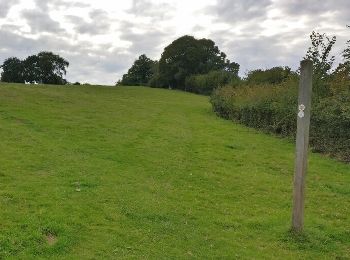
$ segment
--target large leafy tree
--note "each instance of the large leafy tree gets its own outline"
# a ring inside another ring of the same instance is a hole
[[[40,82],[44,84],[65,84],[66,80],[62,77],[66,74],[66,69],[69,65],[68,61],[58,55],[51,52],[40,52],[39,54],[30,56],[24,60],[25,70],[25,74],[26,80],[31,82],[34,81]]]
[[[66,73],[66,69],[69,65],[69,62],[63,58],[58,55],[51,52],[41,52],[38,54],[39,62],[39,66],[41,71],[42,81],[43,83],[48,84],[66,84],[66,80],[62,77],[67,74]]]
[[[17,58],[10,58],[5,61],[2,66],[3,71],[2,76],[2,81],[13,82],[22,82],[26,81],[31,82],[37,82],[45,84],[65,84],[66,80],[62,77],[66,74],[66,69],[70,63],[63,58],[51,52],[41,52],[36,55],[32,55],[28,57],[22,61]]]
[[[123,85],[147,85],[147,84],[153,75],[155,71],[156,62],[147,57],[144,53],[136,60],[132,66],[128,71],[127,74],[124,74],[120,83]]]
[[[186,76],[187,77],[194,74],[204,74],[214,70],[226,70],[238,73],[237,64],[233,63],[226,59],[226,54],[220,51],[213,41],[209,39],[196,39],[192,36],[186,35],[174,41],[164,49],[164,51],[159,62],[159,76],[163,81],[163,85],[175,88],[184,89]]]
[[[23,64],[21,60],[15,57],[11,57],[11,58],[6,59],[2,65],[0,67],[3,70],[1,74],[1,81],[5,82],[24,83],[24,68]]]
[[[41,72],[39,64],[39,59],[38,55],[30,55],[32,56],[28,56],[24,61],[23,59],[24,75],[25,81],[30,82],[41,82]]]

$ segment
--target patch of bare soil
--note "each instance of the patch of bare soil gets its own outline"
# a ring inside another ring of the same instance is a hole
[[[53,246],[55,243],[56,245],[57,239],[58,238],[54,235],[49,233],[50,234],[46,234],[45,237],[45,239],[48,244],[48,245]]]

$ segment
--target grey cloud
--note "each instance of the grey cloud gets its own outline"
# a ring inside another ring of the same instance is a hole
[[[55,33],[64,31],[60,26],[58,22],[53,20],[48,13],[41,11],[39,11],[34,9],[32,10],[26,10],[22,12],[23,17],[27,20],[29,26],[30,26],[33,33],[39,33],[46,32]]]
[[[19,0],[14,0],[10,1],[6,0],[1,0],[0,3],[0,18],[5,17],[6,17],[9,10],[14,6],[19,3]]]
[[[23,12],[23,16],[27,21],[29,25],[34,33],[43,32],[48,32],[53,33],[64,32],[63,28],[61,28],[59,23],[51,18],[49,14],[50,10],[56,10],[59,8],[63,8],[67,9],[73,7],[86,8],[90,6],[90,5],[83,3],[75,1],[55,0],[35,0],[36,8],[31,10],[26,10]],[[90,24],[84,27],[80,29],[85,31],[92,30]]]
[[[37,8],[38,8],[43,11],[49,11],[51,7],[52,8],[54,9],[61,8],[68,8],[72,7],[85,8],[90,6],[91,5],[75,1],[54,0],[49,0],[51,1],[45,0],[35,0],[35,1]]]
[[[276,6],[282,13],[281,17],[292,17],[299,18],[302,16],[306,16],[308,19],[308,25],[316,28],[320,26],[324,27],[325,25],[329,27],[328,29],[333,30],[335,25],[342,25],[345,29],[345,25],[350,23],[350,1],[346,0],[321,1],[315,0],[301,1],[295,0],[284,0],[276,2]]]
[[[108,14],[104,11],[99,9],[95,9],[91,11],[90,11],[89,15],[92,21],[93,22],[88,22],[86,21],[82,18],[77,16],[71,15],[67,15],[66,18],[74,25],[77,32],[83,34],[88,34],[93,35],[104,34],[108,33],[110,28],[110,23],[111,25],[112,21],[108,16]]]
[[[336,63],[340,62],[341,51],[345,48],[345,43],[349,38],[349,32],[346,28],[346,24],[350,24],[350,1],[346,0],[320,1],[315,0],[301,1],[292,0],[292,1],[283,0],[276,2],[276,6],[282,13],[282,17],[293,18],[297,20],[302,16],[308,17],[303,28],[299,28],[289,33],[289,42],[298,39],[303,39],[303,57],[305,54],[307,49],[311,44],[309,36],[312,31],[316,31],[320,33],[325,33],[330,37],[335,36],[337,37],[337,41],[333,48],[332,53],[336,58]],[[300,52],[300,49],[295,44],[292,49],[296,52]],[[287,35],[283,35],[282,38],[288,37]]]
[[[142,54],[146,54],[149,58],[154,59],[159,59],[164,47],[164,44],[170,44],[173,33],[171,29],[167,30],[161,30],[160,28],[149,26],[147,31],[144,33],[137,33],[133,32],[133,28],[139,25],[128,22],[121,23],[121,28],[128,28],[121,31],[121,39],[132,43],[128,50],[129,57],[133,57],[124,63],[128,66],[123,70],[123,73],[126,73],[127,69],[131,66],[135,59]]]
[[[336,11],[340,11],[350,13],[350,1],[346,0],[321,1],[317,0],[300,1],[298,0],[284,0],[276,2],[276,6],[287,14],[292,15],[299,15],[304,14],[313,15],[317,15],[328,12]]]
[[[147,0],[133,0],[132,5],[132,6],[128,11],[128,13],[138,16],[143,17],[149,17],[153,19],[151,20],[163,20],[163,19],[171,17],[173,15],[172,12],[175,8],[174,6],[168,3],[152,3],[151,1]]]
[[[6,31],[17,31],[21,29],[21,27],[17,25],[11,24],[4,24],[1,26],[1,30],[2,29]]]
[[[338,57],[344,45],[345,39],[344,34],[345,24],[349,23],[350,11],[350,1],[346,0],[322,1],[312,0],[308,1],[290,0],[275,1],[273,2],[265,0],[261,1],[239,1],[219,0],[216,6],[209,10],[209,14],[213,15],[214,20],[225,23],[233,27],[238,26],[241,30],[240,34],[232,33],[231,35],[229,31],[218,31],[214,32],[209,36],[218,44],[219,48],[227,54],[228,58],[241,64],[241,74],[248,70],[258,68],[266,68],[274,66],[289,66],[295,69],[299,66],[299,62],[304,56],[308,48],[311,44],[309,37],[310,33],[314,30],[331,36],[337,34],[338,41],[334,48],[333,53]],[[281,14],[275,13],[275,17],[270,19],[274,19],[276,23],[282,23],[281,27],[287,20],[297,24],[302,15],[307,18],[303,20],[302,26],[289,29],[285,23],[286,29],[277,34],[273,32],[273,28],[266,28],[261,22],[267,19],[267,15],[270,10],[278,10]],[[263,30],[273,34],[273,36],[263,36]],[[256,6],[251,10],[250,6]]]
[[[35,9],[27,9],[22,12],[23,17],[26,19],[28,24],[31,28],[32,33],[40,33],[44,32],[53,33],[61,33],[65,31],[60,25],[60,23],[52,19],[50,15],[50,10],[56,10],[60,8],[64,8],[67,9],[71,7],[88,7],[88,5],[74,1],[69,2],[62,0],[34,0],[36,7]]]
[[[125,40],[132,43],[129,51],[134,53],[137,56],[143,53],[151,57],[156,55],[160,56],[161,52],[161,45],[168,42],[171,35],[174,33],[173,28],[169,28],[165,27],[163,21],[172,18],[176,9],[174,5],[167,3],[155,3],[149,0],[132,0],[132,7],[127,12],[133,15],[144,18],[150,18],[150,22],[140,23],[136,23],[132,21],[126,21],[120,22],[121,39]],[[133,29],[140,29],[144,31],[143,33],[135,33]]]
[[[41,36],[37,39],[32,39],[18,34],[6,29],[2,27],[0,30],[1,47],[2,55],[0,58],[3,59],[9,56],[18,56],[21,58],[42,51],[47,51],[62,52],[61,49],[68,53],[72,53],[80,51],[79,47],[83,52],[88,47],[87,43],[79,43],[79,46],[75,44],[72,44],[59,37],[51,35],[52,36],[46,36],[48,35]]]
[[[67,78],[70,81],[78,81],[94,83],[101,83],[108,84],[112,82],[116,82],[127,69],[134,58],[132,54],[125,54],[122,49],[116,48],[110,51],[105,49],[111,49],[109,45],[102,45],[97,48],[89,42],[81,42],[72,43],[64,38],[54,35],[42,35],[37,39],[31,39],[15,33],[11,31],[7,28],[1,27],[0,32],[1,45],[0,50],[0,64],[8,57],[16,56],[22,59],[30,55],[43,51],[51,51],[60,55],[69,61],[70,65],[68,69]]]
[[[144,53],[148,56],[154,56],[161,53],[160,52],[161,44],[168,39],[169,34],[159,31],[154,31],[148,32],[144,34],[139,34],[131,32],[125,31],[127,32],[123,32],[122,37],[123,40],[126,40],[132,43],[131,47],[129,48],[129,52],[133,53],[136,55],[142,54]]]
[[[192,29],[193,32],[202,31],[206,29],[207,28],[203,26],[196,24],[198,25],[195,25]]]
[[[0,64],[6,57],[15,56],[22,58],[43,50],[52,51],[59,54],[70,62],[67,76],[68,80],[97,83],[108,83],[115,82],[131,65],[135,58],[144,53],[152,59],[159,59],[164,47],[178,36],[175,25],[168,23],[176,12],[176,5],[148,0],[134,0],[130,9],[126,11],[127,20],[121,21],[122,17],[115,18],[108,15],[104,10],[93,8],[82,0],[34,0],[36,6],[35,10],[24,10],[23,16],[33,30],[29,33],[15,22],[5,19],[4,24],[0,26]],[[241,64],[241,76],[248,70],[260,68],[285,65],[296,69],[300,60],[305,54],[310,43],[309,34],[313,30],[330,35],[337,35],[338,40],[333,53],[339,56],[349,34],[349,29],[345,29],[345,23],[349,24],[350,10],[350,1],[346,0],[323,1],[309,0],[311,1],[283,0],[274,1],[266,0],[217,0],[209,7],[196,11],[194,15],[209,14],[216,29],[208,35],[207,31],[212,29],[195,22],[187,25],[198,38],[209,38],[215,41],[221,50],[225,52],[230,60]],[[80,16],[68,15],[64,18],[73,25],[77,34],[91,35],[108,34],[113,34],[111,23],[115,23],[118,27],[118,36],[122,40],[131,43],[129,48],[115,47],[114,43],[96,44],[93,40],[81,41],[79,35],[71,35],[61,28],[60,22],[53,20],[50,16],[50,11],[59,10],[64,14],[65,10],[73,7],[82,9],[90,15],[86,20]],[[0,16],[6,16],[9,9],[19,0],[0,0]],[[276,27],[267,28],[266,19],[278,23]],[[233,30],[217,30],[222,23]],[[276,9],[280,12],[273,13],[274,17],[268,16],[269,12]],[[33,33],[40,38],[32,40]],[[235,28],[241,29],[238,34]],[[298,19],[302,16],[307,19]],[[297,27],[301,20],[301,26]],[[190,29],[186,33],[191,34]]]
[[[158,59],[162,53],[164,46],[171,43],[173,35],[175,34],[172,28],[160,28],[157,24],[147,25],[138,24],[124,21],[120,23],[120,30],[121,34],[120,38],[131,43],[131,45],[128,50],[128,52],[133,54],[135,58],[142,54],[145,54],[149,57],[153,59]],[[140,29],[144,31],[143,33],[136,33],[134,29]]]
[[[298,67],[299,62],[305,54],[309,43],[308,35],[305,34],[304,40],[297,43],[291,44],[295,37],[294,32],[277,36],[251,36],[245,35],[237,37],[230,37],[223,33],[218,32],[210,35],[210,38],[216,42],[221,51],[225,52],[230,60],[237,62],[241,65],[240,70],[240,75],[243,76],[249,70],[260,68],[270,68],[276,66],[288,66],[294,69]],[[304,34],[299,30],[300,35]]]
[[[122,54],[117,51],[109,53],[104,53],[104,56],[96,55],[88,55],[81,53],[77,53],[67,54],[66,57],[70,62],[70,66],[67,75],[68,80],[75,79],[70,81],[76,81],[94,83],[103,83],[108,84],[116,82],[127,69],[133,58],[129,55]]]
[[[7,29],[2,27],[0,30],[1,48],[1,54],[2,52],[1,59],[8,58],[4,55],[11,56],[15,56],[20,55],[18,56],[22,57],[33,49],[35,49],[36,43],[35,44],[36,41],[32,39],[21,36],[12,32]]]
[[[226,0],[218,0],[216,5],[206,9],[207,13],[212,15],[218,20],[222,22],[229,23],[236,23],[244,21],[249,21],[259,19],[266,17],[268,9],[272,4],[272,0],[240,0],[236,1]]]
[[[213,34],[210,36],[217,44],[221,50],[225,52],[230,60],[237,62],[241,65],[240,74],[242,76],[250,70],[261,68],[270,68],[276,66],[288,66],[295,70],[299,67],[299,62],[302,60],[306,53],[308,48],[311,44],[309,37],[310,32],[306,29],[297,29],[297,30],[277,35],[269,36],[260,36],[258,37],[245,35],[241,37],[223,37],[221,33]],[[336,64],[339,60],[341,51],[345,46],[345,38],[338,37],[341,39],[334,47],[332,53],[336,55]]]

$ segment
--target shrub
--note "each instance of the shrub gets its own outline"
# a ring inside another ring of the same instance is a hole
[[[216,89],[211,96],[211,101],[214,111],[219,115],[223,117],[243,124],[252,127],[283,136],[294,138],[296,133],[297,90],[298,82],[294,77],[281,84],[277,85],[248,85],[237,87],[228,86]],[[344,84],[344,88],[340,90],[336,94],[323,98],[314,96],[312,102],[310,134],[310,144],[313,150],[331,155],[345,161],[350,162],[350,120],[350,95],[349,84]]]
[[[169,87],[169,83],[168,85],[166,81],[157,71],[150,79],[148,83],[147,84],[148,86],[156,88],[165,88]]]
[[[310,141],[315,151],[329,154],[344,160],[350,162],[350,90],[344,90],[334,95],[323,99],[316,103],[313,107],[310,129],[311,133],[310,137]]]
[[[202,74],[192,75],[186,78],[185,83],[185,90],[199,94],[210,95],[214,88],[221,87],[228,84],[233,78],[238,78],[231,73],[226,71],[212,71],[206,74]]]
[[[246,79],[245,79],[248,84],[279,84],[287,80],[290,76],[295,75],[295,71],[293,73],[289,67],[274,67],[269,69],[263,70],[259,69],[248,72]]]

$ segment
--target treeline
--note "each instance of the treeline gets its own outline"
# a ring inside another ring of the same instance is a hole
[[[144,85],[153,87],[177,89],[203,94],[210,94],[214,87],[225,85],[238,80],[239,64],[228,60],[226,54],[220,51],[213,41],[209,39],[196,39],[192,36],[186,35],[174,41],[164,49],[159,61],[154,61],[150,59],[144,54],[137,59],[127,73],[123,75],[122,79],[117,82],[118,85]]]
[[[214,110],[219,116],[241,123],[248,126],[290,138],[295,138],[296,130],[297,96],[299,80],[299,70],[293,71],[288,67],[279,66],[268,69],[259,69],[250,71],[242,78],[238,77],[239,64],[229,61],[224,53],[220,51],[213,41],[206,39],[198,40],[191,36],[183,36],[173,42],[165,48],[159,61],[153,61],[142,54],[118,83],[122,85],[146,85],[152,87],[178,89],[201,94],[212,95],[210,99]],[[347,42],[341,58],[342,62],[334,69],[335,56],[331,55],[332,50],[337,38],[314,32],[310,36],[311,44],[304,58],[313,61],[313,88],[310,142],[313,151],[327,154],[350,163],[350,41]]]
[[[350,163],[350,45],[350,41],[347,42],[341,58],[343,62],[333,69],[335,57],[330,54],[336,41],[336,37],[327,37],[326,35],[313,32],[310,37],[311,45],[304,58],[312,60],[314,65],[313,78],[313,89],[310,134],[310,143],[313,151],[324,153]],[[299,78],[298,71],[294,72],[287,68],[278,67],[266,70],[258,70],[247,73],[247,77],[235,84],[231,84],[215,89],[211,96],[211,101],[214,111],[220,116],[243,124],[252,127],[283,136],[294,138],[296,133],[297,94]]]
[[[1,77],[1,81],[5,82],[20,83],[26,83],[24,82],[35,83],[33,82],[44,84],[55,84],[60,85],[68,83],[63,77],[66,73],[66,69],[69,65],[68,61],[58,55],[51,52],[41,52],[37,54],[29,56],[26,59],[22,60],[16,57],[12,57],[5,60],[3,64],[0,67],[2,70]]]
[[[218,48],[212,40],[208,39],[196,39],[192,36],[185,35],[179,38],[166,47],[163,52],[159,61],[150,60],[144,53],[136,60],[128,71],[116,85],[133,86],[147,86],[161,88],[177,89],[206,95],[210,95],[214,89],[229,85],[246,84],[260,84],[269,83],[274,84],[281,83],[292,75],[297,75],[288,67],[276,67],[266,70],[257,69],[249,72],[244,79],[238,76],[240,65],[227,59],[227,55]]]

